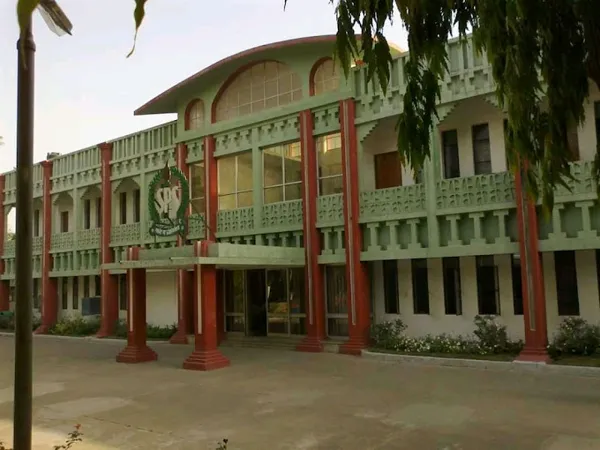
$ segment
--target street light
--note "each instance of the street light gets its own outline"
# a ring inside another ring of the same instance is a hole
[[[32,264],[33,168],[34,106],[34,64],[35,44],[32,33],[31,16],[29,16],[25,27],[22,27],[17,47],[19,54],[18,74],[17,115],[16,220],[15,266],[16,270],[15,281],[16,286],[15,341],[15,372],[13,450],[31,450],[32,420],[32,282],[33,275]],[[55,0],[39,0],[38,9],[51,30],[60,35],[66,33],[71,34],[72,24],[58,5]]]

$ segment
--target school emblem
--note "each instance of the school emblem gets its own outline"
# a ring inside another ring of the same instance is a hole
[[[170,167],[167,162],[164,168],[155,175],[152,179],[149,186],[148,205],[151,224],[149,231],[152,236],[159,237],[173,236],[178,234],[185,238],[186,230],[186,219],[185,214],[189,204],[189,187],[188,182],[184,174],[176,167]]]

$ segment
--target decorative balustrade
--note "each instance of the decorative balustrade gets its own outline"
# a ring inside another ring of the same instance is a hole
[[[11,240],[7,240],[4,244],[4,253],[3,257],[8,258],[14,258],[15,256],[15,243],[16,243],[15,239],[9,239]]]
[[[317,197],[317,227],[344,224],[343,213],[343,198],[342,194],[334,194]]]
[[[403,186],[364,192],[360,192],[360,218],[361,222],[366,222],[382,220],[395,220],[426,215],[425,202],[425,190],[423,184],[416,184],[414,185]]]
[[[77,238],[76,247],[83,249],[86,248],[100,248],[100,238],[101,228],[94,228],[96,229],[78,230],[77,233]]]
[[[203,214],[191,214],[188,219],[188,239],[195,240],[204,239],[206,238],[205,234],[206,230],[205,215]]]
[[[280,202],[267,204],[263,206],[262,217],[262,228],[272,230],[288,230],[302,229],[303,225],[303,217],[302,200],[294,200],[290,201]]]
[[[254,229],[254,211],[253,207],[245,207],[236,209],[219,211],[217,215],[217,231],[221,236],[244,235],[253,233]]]
[[[133,224],[114,225],[111,229],[111,246],[117,246],[136,245],[140,244],[141,234],[140,223],[131,223]]]
[[[443,214],[450,212],[470,212],[515,207],[515,198],[514,177],[508,172],[440,180],[436,184],[436,201],[438,213]]]
[[[72,250],[74,245],[75,232],[67,232],[65,233],[61,233],[53,234],[51,238],[51,252],[62,252]]]
[[[594,199],[597,197],[596,190],[596,186],[593,173],[593,161],[578,161],[571,163],[571,179],[565,179],[567,187],[563,186],[557,186],[555,193],[556,202],[561,203],[565,201],[574,201]]]
[[[42,253],[43,249],[43,237],[41,236],[36,236],[38,237],[33,237],[32,244],[32,250],[34,255],[37,255]]]
[[[100,184],[100,169],[101,171],[100,149],[96,146],[63,155],[58,156],[52,159],[52,187],[51,192],[55,193],[72,189],[78,186],[84,186]]]

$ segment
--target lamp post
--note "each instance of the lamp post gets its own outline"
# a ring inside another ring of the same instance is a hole
[[[33,276],[32,253],[33,183],[34,98],[35,43],[33,38],[31,16],[22,30],[17,45],[18,53],[17,124],[16,211],[15,278],[16,291],[15,338],[15,365],[13,450],[31,450],[32,430],[32,283]],[[71,23],[54,0],[42,0],[39,4],[41,13],[49,27],[58,34],[60,30],[70,34],[72,27]]]

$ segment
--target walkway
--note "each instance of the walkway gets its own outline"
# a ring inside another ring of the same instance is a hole
[[[583,450],[600,449],[600,379],[466,369],[395,365],[331,354],[306,354],[283,351],[248,349],[224,349],[233,362],[230,368],[207,373],[180,370],[181,363],[192,348],[156,344],[159,362],[133,366],[115,363],[114,358],[120,347],[119,343],[80,341],[41,337],[35,339],[35,433],[36,449],[48,450],[77,423],[81,423],[85,441],[76,450],[141,449],[214,449],[219,438],[230,438],[230,450],[322,449],[327,450],[405,449],[410,450],[485,450],[506,449]],[[0,355],[7,358],[0,368],[0,438],[7,440],[11,436],[12,392],[12,379],[12,337],[0,337]]]

